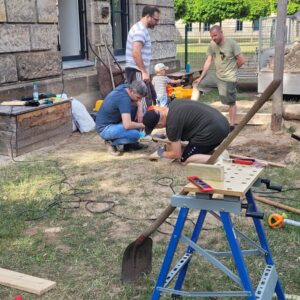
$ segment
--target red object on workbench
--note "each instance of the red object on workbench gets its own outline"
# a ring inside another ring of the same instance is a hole
[[[253,160],[239,159],[233,159],[232,162],[237,164],[250,165],[254,164],[254,161]]]
[[[15,298],[15,300],[23,300],[22,296],[20,295],[16,295]]]
[[[201,179],[197,176],[189,176],[186,178],[196,186],[202,190],[202,191],[207,192],[213,191],[213,188],[208,184]]]

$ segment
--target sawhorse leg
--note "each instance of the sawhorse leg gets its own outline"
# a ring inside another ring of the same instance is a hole
[[[161,267],[160,273],[158,277],[154,291],[152,295],[152,300],[156,300],[160,298],[160,296],[161,292],[156,288],[159,287],[163,287],[171,265],[179,240],[189,211],[189,208],[181,208],[179,212],[175,226],[171,238],[163,263]]]
[[[191,239],[193,242],[197,243],[203,224],[206,216],[207,212],[206,210],[201,210],[192,234]],[[186,273],[188,268],[189,262],[187,262],[182,269],[178,275],[178,277],[175,285],[175,289],[177,290],[181,290],[184,280]],[[190,254],[194,252],[194,250],[192,247],[188,247],[187,251],[185,252]]]
[[[220,212],[220,216],[223,223],[224,228],[231,250],[233,258],[241,280],[242,285],[245,291],[249,291],[251,292],[251,296],[247,297],[247,299],[255,300],[256,299],[254,291],[252,287],[251,281],[248,274],[243,256],[240,248],[239,243],[236,237],[229,213],[225,212]]]
[[[256,218],[253,218],[253,220],[256,230],[260,243],[261,247],[267,252],[267,255],[265,255],[265,262],[269,265],[274,265],[274,263],[271,252],[267,240],[266,235],[260,220]],[[284,291],[279,280],[279,278],[276,284],[275,291],[277,295],[278,300],[284,300],[285,298]],[[257,213],[257,207],[252,194],[251,190],[250,190],[246,193],[246,197],[248,204],[252,206],[252,210]]]

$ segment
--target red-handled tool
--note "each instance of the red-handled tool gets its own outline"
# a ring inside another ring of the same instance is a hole
[[[255,161],[250,159],[232,159],[232,163],[247,165],[253,165]]]
[[[254,160],[250,159],[246,159],[237,158],[233,159],[226,159],[223,161],[237,164],[247,165],[251,165],[255,164],[255,160],[253,159]]]

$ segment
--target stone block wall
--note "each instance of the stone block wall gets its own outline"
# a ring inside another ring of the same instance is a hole
[[[39,79],[39,91],[60,93],[64,86],[64,91],[69,95],[80,99],[80,95],[84,95],[84,103],[91,107],[97,96],[99,89],[96,70],[94,67],[66,70],[62,71],[61,55],[57,48],[58,40],[58,20],[56,4],[57,0],[0,0],[0,102],[5,100],[18,99],[23,95],[30,95],[32,91],[32,81]],[[141,18],[143,6],[147,4],[159,6],[161,13],[161,20],[154,30],[150,30],[152,42],[152,65],[161,62],[167,63],[171,69],[178,68],[178,60],[176,60],[175,29],[175,21],[173,0],[129,0],[129,28]],[[105,61],[104,39],[112,51],[112,33],[110,0],[85,0],[86,14],[86,29],[87,37],[93,48],[97,53],[97,45],[99,45]],[[95,55],[88,45],[85,45],[89,60],[93,62]]]
[[[179,68],[179,62],[176,58],[176,46],[175,42],[176,38],[175,17],[174,8],[174,0],[166,0],[162,1],[158,0],[136,0],[136,22],[141,17],[143,8],[146,4],[151,5],[156,5],[160,9],[161,13],[160,21],[158,25],[152,30],[150,30],[150,34],[152,42],[152,73],[153,71],[153,66],[159,62],[163,62],[169,66],[170,70],[174,70]]]
[[[29,80],[54,76],[61,74],[61,59],[60,54],[57,50],[58,32],[57,24],[58,20],[56,6],[56,0],[0,0],[0,71],[0,84],[25,82]]]
[[[161,10],[161,16],[159,24],[152,30],[150,30],[150,34],[152,43],[152,67],[158,62],[169,62],[170,69],[178,67],[178,63],[173,63],[176,59],[176,47],[175,43],[176,33],[175,23],[174,4],[174,0],[157,1],[159,0],[131,0],[129,3],[129,28],[135,23],[139,21],[142,15],[142,10],[145,5],[155,5]],[[104,47],[104,39],[106,39],[108,46],[112,48],[112,29],[110,21],[111,19],[111,12],[110,1],[89,0],[89,10],[87,6],[88,20],[89,38],[96,50],[96,45],[101,45],[100,51],[105,62],[106,58]],[[101,13],[106,10],[110,13],[105,18]],[[94,54],[89,50],[89,56],[94,59]]]

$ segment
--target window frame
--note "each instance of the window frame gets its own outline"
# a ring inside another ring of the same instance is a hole
[[[111,7],[111,19],[112,31],[112,35],[114,54],[117,55],[125,55],[126,49],[127,36],[129,29],[129,1],[127,0],[112,0],[110,1]],[[115,19],[116,14],[120,14],[121,16],[121,26],[120,24],[121,32],[121,42],[122,48],[116,48],[116,33],[114,24],[116,17]],[[116,10],[114,9],[115,5],[114,6],[115,1],[119,1],[120,3],[121,8],[120,10]]]
[[[207,22],[203,22],[203,32],[207,32],[210,31],[211,23]]]
[[[237,19],[236,22],[236,28],[235,26],[236,31],[243,31],[243,21],[239,19]]]

